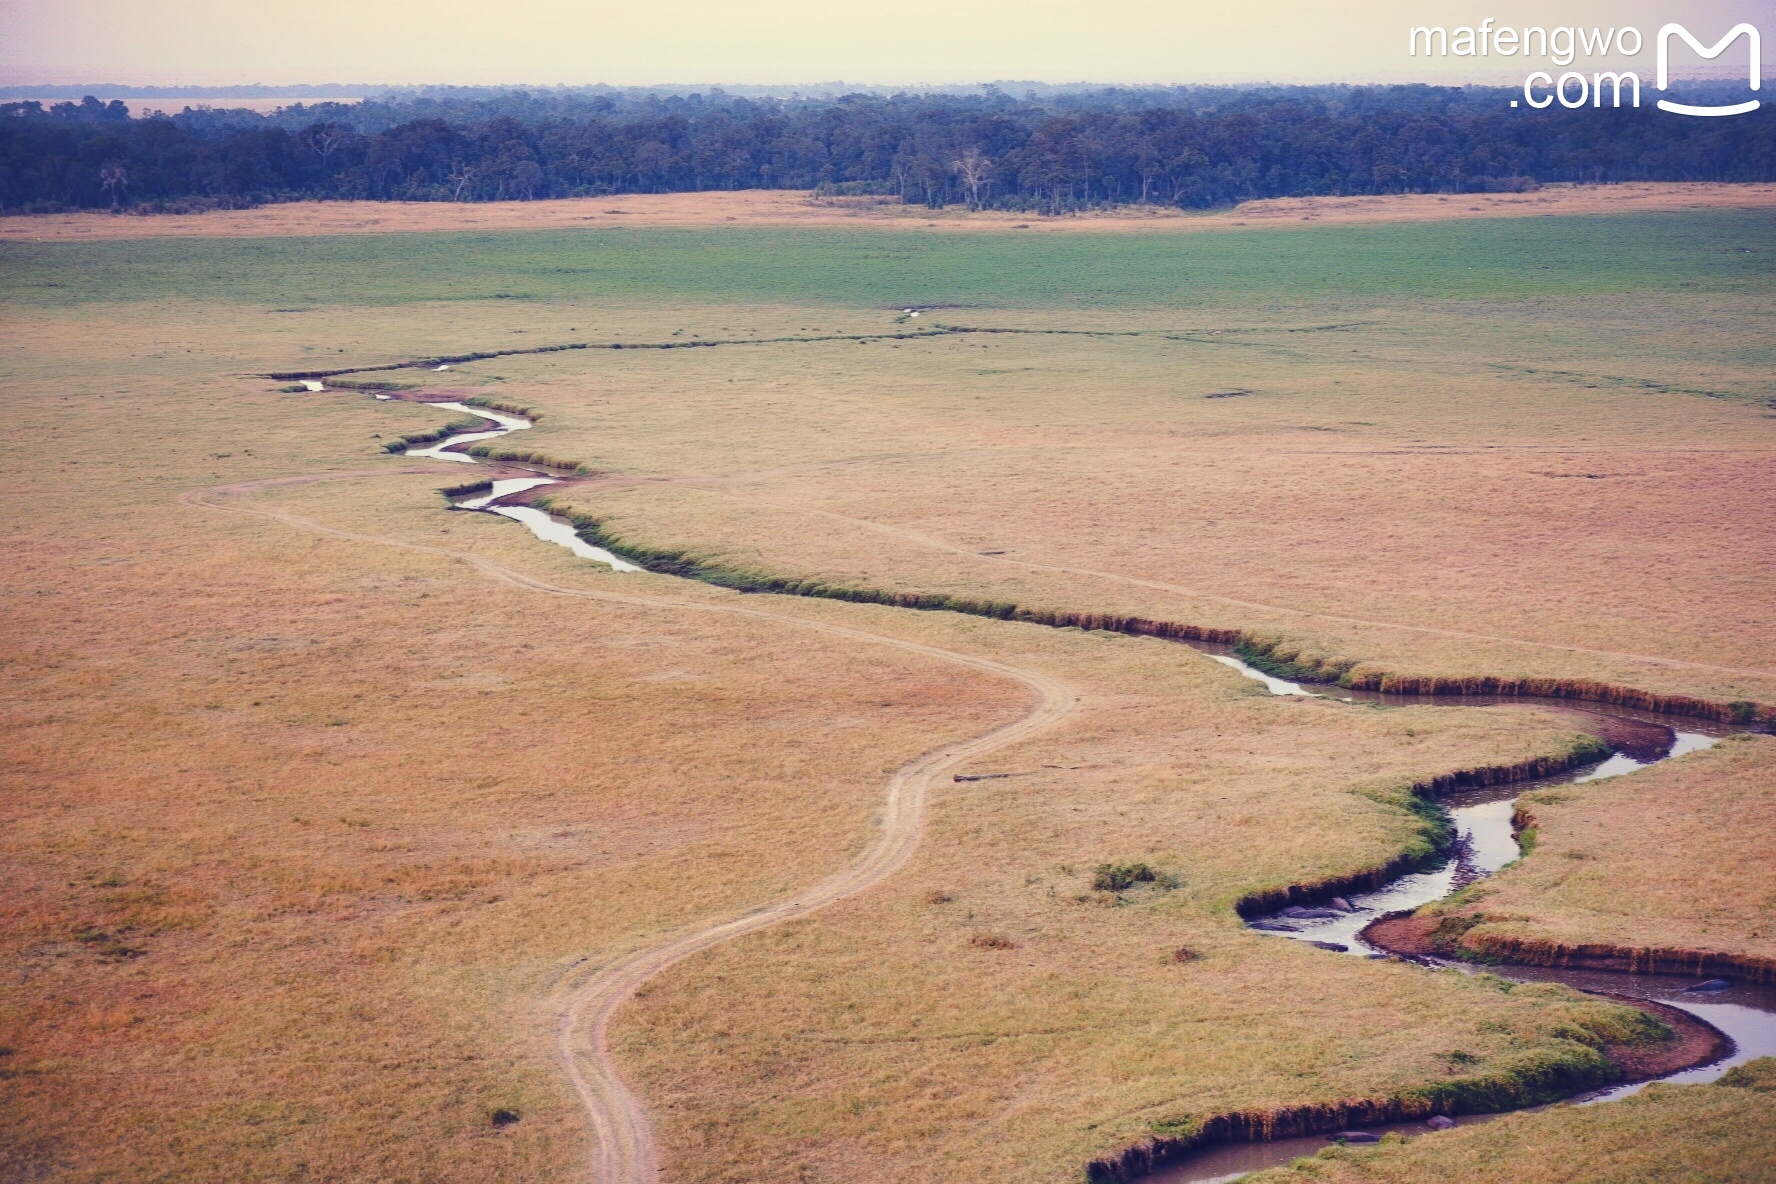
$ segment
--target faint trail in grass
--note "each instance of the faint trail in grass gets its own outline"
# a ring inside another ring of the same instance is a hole
[[[919,340],[964,335],[1077,336],[1099,338],[1131,338],[1150,337],[1199,344],[1255,344],[1232,340],[1237,336],[1341,331],[1367,324],[1355,322],[1349,324],[1201,329],[1141,329],[1135,330],[993,327],[934,324],[927,328],[881,333],[797,335],[745,338],[700,338],[647,342],[576,342],[410,359],[397,362],[319,370],[269,372],[258,376],[277,381],[319,380],[343,375],[413,369],[427,369],[499,358],[587,350],[665,350],[782,344]]]
[[[719,488],[719,481],[691,479],[679,482],[737,500],[790,512],[809,514],[891,536],[920,546],[991,563],[1084,576],[1205,599],[1232,606],[1291,615],[1311,621],[1315,620],[1628,660],[1666,667],[1705,670],[1729,674],[1776,678],[1776,671],[1735,667],[1678,659],[1400,622],[1350,616],[1236,598],[1198,588],[1089,568],[989,555],[914,531],[820,509],[791,505]]]
[[[854,641],[884,646],[960,665],[1024,684],[1036,699],[1020,718],[980,734],[924,753],[894,772],[885,788],[878,832],[844,869],[787,898],[738,916],[681,931],[658,944],[594,964],[580,963],[560,979],[545,999],[553,1015],[555,1054],[586,1111],[595,1140],[591,1178],[597,1184],[657,1184],[660,1160],[644,1105],[616,1068],[609,1051],[609,1028],[616,1013],[640,986],[681,959],[732,939],[808,914],[879,884],[906,863],[922,838],[926,797],[932,781],[960,765],[1051,728],[1074,710],[1079,696],[1068,684],[1047,674],[964,653],[842,625],[748,607],[567,587],[530,576],[482,556],[432,545],[338,529],[272,506],[247,504],[234,500],[265,489],[401,474],[435,474],[437,469],[408,467],[290,476],[211,487],[181,494],[184,504],[259,517],[332,538],[431,554],[464,563],[479,574],[511,586],[553,595],[618,604],[722,614],[772,621]]]

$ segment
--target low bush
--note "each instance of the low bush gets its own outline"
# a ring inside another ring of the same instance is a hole
[[[1177,877],[1160,872],[1144,862],[1135,862],[1126,864],[1100,864],[1094,871],[1092,886],[1095,891],[1106,892],[1121,892],[1140,884],[1153,884],[1168,891],[1180,886]]]

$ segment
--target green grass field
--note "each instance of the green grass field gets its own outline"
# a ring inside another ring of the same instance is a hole
[[[1429,299],[1458,303],[1659,293],[1768,293],[1776,219],[1764,212],[1551,217],[1402,226],[1320,227],[1238,234],[1043,235],[806,232],[758,229],[471,233],[234,240],[145,240],[46,245],[10,243],[0,249],[9,277],[3,300],[30,308],[99,301],[175,298],[279,305],[347,303],[376,306],[463,300],[593,300],[674,304],[756,302],[862,309],[963,302],[999,308],[1217,310],[1307,299]]]

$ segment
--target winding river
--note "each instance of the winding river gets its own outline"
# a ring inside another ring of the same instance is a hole
[[[1488,695],[1403,695],[1291,683],[1247,665],[1224,644],[1182,641],[1281,696],[1318,696],[1399,706],[1422,704],[1477,706],[1500,704],[1553,706],[1662,728],[1664,741],[1620,748],[1606,759],[1577,773],[1458,792],[1443,797],[1457,834],[1451,856],[1440,866],[1399,876],[1371,892],[1353,895],[1320,908],[1293,907],[1247,921],[1255,931],[1319,946],[1328,956],[1387,957],[1388,953],[1365,942],[1361,931],[1379,918],[1436,901],[1522,856],[1512,823],[1518,796],[1552,784],[1592,781],[1627,774],[1647,765],[1710,747],[1724,736],[1744,729],[1691,717],[1670,716],[1607,704]],[[1776,986],[1730,981],[1726,987],[1700,992],[1695,977],[1507,965],[1486,969],[1517,981],[1558,981],[1582,990],[1650,1000],[1682,1009],[1730,1037],[1733,1047],[1728,1057],[1661,1078],[1678,1084],[1712,1081],[1733,1065],[1756,1057],[1776,1055]],[[1218,1184],[1313,1153],[1327,1144],[1323,1135],[1259,1143],[1235,1143],[1204,1149],[1182,1164],[1145,1178],[1153,1184]],[[500,504],[506,496],[557,482],[558,478],[533,470],[527,476],[495,479],[486,493],[454,502],[460,510],[493,513],[518,521],[538,537],[621,573],[644,570],[579,538],[569,522],[532,507]],[[533,427],[528,418],[456,402],[438,402],[425,405],[486,419],[493,428],[452,435],[405,455],[472,464],[480,460],[463,450],[469,445]],[[1624,1096],[1641,1088],[1638,1084],[1602,1090],[1575,1100],[1584,1104]],[[1358,1128],[1378,1134],[1393,1130],[1417,1135],[1427,1130],[1420,1121]],[[1498,1115],[1468,1115],[1454,1119],[1459,1124],[1487,1121]],[[1470,969],[1466,964],[1424,958],[1424,964]],[[309,390],[322,390],[322,382],[304,381]]]
[[[1523,854],[1512,823],[1519,796],[1555,784],[1584,783],[1624,775],[1657,762],[1711,747],[1722,737],[1747,729],[1686,716],[1671,716],[1608,704],[1490,695],[1413,695],[1366,692],[1288,682],[1247,665],[1223,646],[1186,642],[1282,696],[1318,696],[1391,705],[1544,705],[1655,725],[1669,735],[1664,745],[1622,748],[1593,766],[1555,776],[1451,793],[1442,798],[1457,834],[1451,855],[1441,866],[1400,876],[1373,891],[1338,899],[1338,906],[1312,908],[1293,907],[1248,920],[1249,927],[1269,935],[1311,943],[1333,955],[1385,958],[1390,954],[1365,942],[1361,931],[1380,918],[1431,903],[1514,862]],[[1776,986],[1733,981],[1723,989],[1697,990],[1705,980],[1696,977],[1509,965],[1486,966],[1485,971],[1517,981],[1556,981],[1581,990],[1655,1001],[1685,1011],[1725,1034],[1734,1045],[1727,1057],[1659,1078],[1679,1085],[1715,1081],[1732,1066],[1761,1056],[1776,1056]],[[1148,1184],[1226,1184],[1246,1173],[1277,1166],[1326,1147],[1326,1136],[1314,1135],[1262,1143],[1228,1144],[1205,1149],[1178,1166],[1145,1177]],[[1627,1096],[1647,1084],[1643,1082],[1595,1091],[1572,1100],[1585,1105]],[[1350,1128],[1375,1133],[1423,1134],[1428,1128],[1420,1121]],[[1425,965],[1471,970],[1469,963],[1420,957]],[[1490,1121],[1499,1114],[1457,1116],[1456,1124]]]
[[[577,556],[607,565],[618,572],[638,572],[644,569],[579,538],[570,522],[529,506],[499,504],[499,498],[558,482],[558,478],[535,472],[532,476],[494,480],[487,494],[454,502],[459,509],[489,512],[518,521],[540,539],[566,548]],[[459,448],[533,427],[528,418],[456,402],[438,402],[425,405],[483,418],[497,426],[491,429],[450,435],[423,448],[409,448],[404,455],[476,464],[480,459]]]

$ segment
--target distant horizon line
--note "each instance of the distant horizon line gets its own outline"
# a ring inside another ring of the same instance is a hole
[[[678,93],[748,92],[790,97],[799,93],[847,88],[855,92],[930,92],[1002,90],[1017,87],[1062,91],[1118,89],[1137,90],[1193,88],[1232,89],[1345,86],[1423,86],[1449,88],[1518,86],[1515,80],[1448,80],[1382,78],[1362,80],[1279,81],[1264,79],[1225,81],[1122,82],[1079,80],[1058,83],[1032,79],[1003,79],[973,82],[868,83],[843,80],[798,83],[680,82],[632,83],[368,83],[324,83],[136,84],[121,82],[0,82],[0,98],[127,97],[154,98],[208,97],[329,98],[433,90],[532,91],[666,91]],[[1722,71],[1718,73],[1698,73],[1674,80],[1681,82],[1737,81],[1741,76],[1737,71]]]

